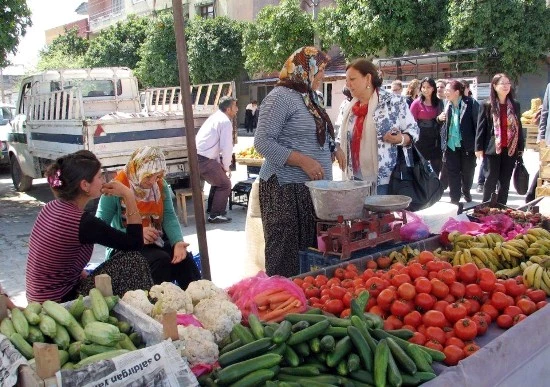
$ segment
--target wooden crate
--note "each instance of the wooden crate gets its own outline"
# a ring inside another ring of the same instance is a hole
[[[533,124],[523,124],[523,127],[526,131],[526,137],[525,148],[528,149],[532,149],[537,150],[538,148],[537,140],[538,134],[538,126]]]
[[[537,187],[535,191],[535,197],[537,198],[543,196],[550,196],[550,179],[544,178],[543,179],[542,177],[537,179]]]
[[[260,159],[244,158],[236,158],[236,161],[241,164],[243,165],[252,166],[262,166],[264,159]]]

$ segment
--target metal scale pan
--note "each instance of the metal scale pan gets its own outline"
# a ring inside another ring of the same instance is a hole
[[[364,203],[364,209],[374,212],[387,212],[403,210],[408,207],[412,200],[410,197],[402,195],[373,195],[365,198]]]

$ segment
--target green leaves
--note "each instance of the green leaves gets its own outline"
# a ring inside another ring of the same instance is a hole
[[[62,68],[80,68],[85,66],[84,61],[84,56],[89,46],[89,42],[87,39],[83,38],[78,35],[78,29],[76,27],[66,31],[66,33],[57,37],[50,45],[40,52],[40,58],[37,66],[38,70],[44,70]]]
[[[4,67],[8,65],[7,56],[10,54],[16,54],[18,45],[21,37],[25,36],[27,27],[32,26],[31,13],[25,0],[3,0],[0,7],[0,67]]]

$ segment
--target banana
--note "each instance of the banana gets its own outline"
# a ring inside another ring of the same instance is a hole
[[[460,261],[460,255],[463,253],[460,251],[456,251],[453,259],[452,264],[453,266],[457,266],[461,264]]]
[[[464,259],[465,263],[468,263],[473,262],[472,257],[470,250],[471,249],[464,249],[463,251]]]
[[[481,259],[474,255],[472,255],[471,258],[476,265],[479,269],[486,268],[486,266],[481,260]]]
[[[544,270],[542,274],[542,278],[544,283],[546,286],[546,287],[550,288],[550,272],[549,274],[548,270]],[[550,294],[548,294],[549,295],[550,297]]]
[[[541,285],[540,289],[541,289],[545,292],[547,296],[550,296],[550,287],[548,287],[544,281],[543,279],[540,284]],[[544,273],[543,274],[544,276]]]
[[[503,257],[503,255],[502,250],[500,245],[495,245],[493,249],[493,250],[497,255],[499,257]]]
[[[546,269],[550,268],[550,257],[544,255],[540,263],[539,264]]]
[[[461,252],[459,256],[460,265],[464,265],[466,264],[465,257],[463,252]]]
[[[508,254],[512,257],[519,258],[524,258],[524,254],[523,254],[516,249],[512,246],[508,246],[502,247],[507,250]]]
[[[527,269],[527,265],[526,262],[521,262],[520,265],[520,267],[523,272]]]
[[[541,283],[543,271],[545,271],[539,264],[538,267],[536,269],[534,276],[534,287],[537,289],[541,289]]]
[[[487,237],[485,235],[481,234],[476,236],[480,243],[482,243],[485,247],[489,247],[489,243]]]
[[[534,287],[535,281],[535,275],[539,267],[540,268],[542,269],[538,264],[534,263],[528,267],[524,272],[523,274],[524,284],[526,281],[526,285],[529,287]]]
[[[455,236],[454,241],[456,243],[466,241],[470,241],[475,238],[471,235],[467,234],[460,234],[457,236]]]
[[[457,231],[453,231],[448,234],[448,238],[451,243],[454,243],[455,239],[456,235],[457,236],[461,234]]]
[[[532,261],[530,262],[541,264],[545,256],[539,255],[536,255],[529,257],[529,261]]]
[[[524,233],[523,238],[528,245],[537,241],[537,238],[534,236],[529,234],[525,234]]]
[[[506,260],[507,262],[511,262],[511,260],[510,251],[506,248],[502,246],[501,247],[501,251],[503,256]]]

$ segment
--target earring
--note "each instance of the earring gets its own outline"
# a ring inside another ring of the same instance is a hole
[[[365,88],[367,89],[371,89],[371,86],[370,85]]]

